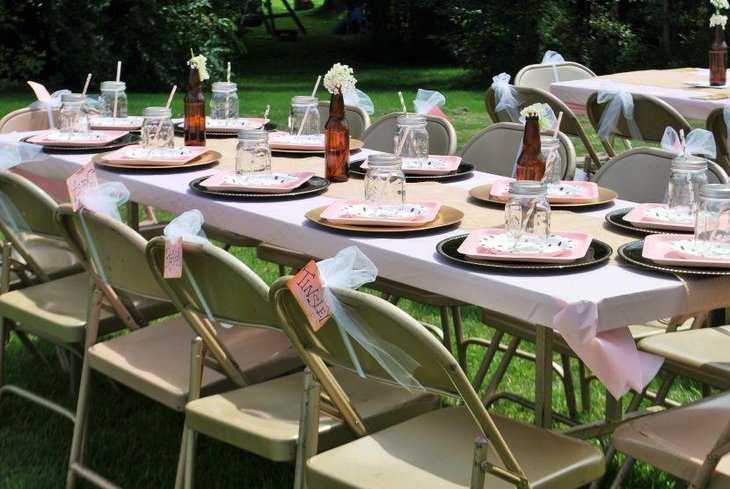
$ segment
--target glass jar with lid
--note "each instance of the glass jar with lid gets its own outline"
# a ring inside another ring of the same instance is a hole
[[[368,156],[368,168],[365,177],[364,185],[366,205],[374,210],[387,207],[396,210],[401,210],[406,202],[405,177],[401,166],[402,162],[401,158],[394,155],[384,154],[378,154]]]
[[[236,177],[244,177],[256,175],[268,175],[271,171],[271,149],[267,132],[261,129],[254,130],[240,130],[238,134],[238,142],[236,152],[235,167]]]
[[[141,130],[141,134],[142,144],[145,150],[149,152],[157,150],[174,149],[174,128],[171,119],[172,114],[171,109],[164,107],[146,107],[143,112],[143,122]]]
[[[547,136],[541,136],[541,151],[545,161],[545,172],[542,180],[549,186],[559,186],[564,173],[564,167],[560,151],[560,142],[557,137]]]
[[[100,114],[101,118],[127,118],[128,114],[128,101],[126,93],[126,86],[125,82],[109,81],[105,81],[101,83],[100,90],[101,93],[99,98]]]
[[[295,96],[291,98],[291,108],[288,120],[288,127],[289,133],[293,135],[306,136],[317,135],[322,133],[320,125],[320,116],[318,108],[318,101],[317,97],[309,96]]]
[[[681,155],[672,161],[672,170],[667,191],[667,200],[669,211],[675,218],[683,218],[688,221],[695,219],[700,192],[701,188],[708,183],[707,176],[708,163],[706,159],[690,155]]]
[[[419,115],[402,115],[397,118],[397,131],[394,140],[394,154],[403,158],[403,160],[408,162],[409,166],[424,167],[428,165],[429,159],[429,136],[426,128],[427,120],[425,116]]]
[[[60,109],[59,120],[59,124],[60,132],[69,136],[73,134],[86,133],[90,132],[88,109],[86,104],[87,100],[86,96],[82,94],[72,94],[63,94],[61,100],[62,104]]]
[[[709,256],[720,256],[724,258],[730,258],[730,184],[706,184],[700,189],[695,230],[695,244],[698,250]]]
[[[211,115],[211,119],[219,123],[223,123],[227,124],[238,119],[239,115],[239,99],[237,93],[237,85],[233,82],[216,82],[212,84],[212,96],[210,104]]]
[[[539,245],[546,245],[550,235],[550,206],[547,199],[547,185],[543,182],[528,180],[510,181],[509,190],[509,199],[505,207],[505,226],[506,232],[513,241],[517,242],[527,238],[535,240]]]

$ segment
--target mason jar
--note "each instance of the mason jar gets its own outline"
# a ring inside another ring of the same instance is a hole
[[[389,207],[402,209],[406,202],[405,177],[401,167],[402,162],[401,158],[394,155],[384,154],[378,154],[368,156],[368,168],[365,175],[364,188],[366,205],[374,209]]]
[[[541,151],[546,163],[546,167],[543,180],[548,186],[559,186],[564,173],[564,168],[560,152],[560,142],[557,137],[545,136],[541,136]]]
[[[148,151],[168,149],[174,148],[174,128],[171,119],[172,112],[170,108],[162,107],[146,107],[143,112],[143,122],[141,130],[141,138],[144,149]]]
[[[237,93],[237,85],[233,82],[216,82],[212,84],[212,96],[210,104],[211,118],[216,121],[228,123],[237,119],[239,115],[239,99]]]
[[[60,132],[69,136],[75,133],[90,133],[88,110],[86,103],[87,99],[85,95],[81,94],[64,94],[61,98],[62,103],[59,116],[59,124]]]
[[[317,97],[309,96],[295,96],[291,98],[291,108],[288,121],[288,129],[290,134],[303,136],[320,134],[320,120]]]
[[[101,83],[100,89],[101,93],[99,98],[100,114],[101,118],[126,118],[128,115],[128,101],[126,93],[126,86],[125,82],[109,81],[105,81]]]
[[[238,142],[236,151],[235,170],[237,176],[245,176],[259,174],[268,175],[271,170],[271,149],[267,132],[261,129],[254,130],[240,130],[238,134]]]
[[[707,255],[720,255],[724,257],[730,257],[730,184],[706,184],[700,189],[695,230],[695,244],[698,250]]]
[[[672,170],[667,191],[667,203],[672,215],[679,217],[685,217],[687,221],[695,219],[701,188],[708,183],[707,172],[708,163],[706,159],[693,156],[680,156],[672,161]]]
[[[429,161],[429,136],[426,128],[427,120],[425,116],[419,115],[402,115],[397,118],[397,132],[394,139],[394,154],[404,159],[421,167],[427,166]]]
[[[543,182],[527,180],[509,182],[509,199],[505,207],[505,226],[506,232],[516,243],[526,237],[534,238],[541,245],[546,245],[550,234],[550,206],[547,199],[547,185]]]

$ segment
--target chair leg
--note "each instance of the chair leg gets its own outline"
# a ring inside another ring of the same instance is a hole
[[[188,430],[186,422],[183,427],[177,468],[175,482],[175,489],[182,489],[184,485],[185,481],[185,472],[187,452],[187,443],[188,439],[187,432]]]
[[[470,483],[470,489],[483,489],[485,482],[485,471],[483,465],[487,460],[489,444],[487,440],[483,437],[479,437],[475,440],[474,445],[472,471]]]
[[[502,340],[505,334],[503,331],[496,330],[489,346],[483,358],[479,368],[473,380],[473,388],[477,391],[480,389],[488,372],[490,366],[499,349]],[[466,351],[466,344],[464,348]]]
[[[195,455],[197,436],[198,433],[188,427],[184,436],[188,439],[184,442],[186,449],[184,467],[184,489],[192,489],[194,485],[195,463]]]
[[[620,489],[622,486],[623,481],[624,481],[631,471],[636,460],[627,456],[623,463],[621,465],[609,489]]]
[[[279,272],[279,276],[281,277],[286,275],[286,267],[283,265],[279,264],[278,267]]]
[[[468,377],[468,364],[465,347],[463,343],[463,326],[460,307],[456,306],[452,306],[451,309],[453,325],[454,325],[454,333],[456,345],[457,358],[465,373]]]
[[[449,312],[448,307],[443,306],[439,308],[442,329],[443,333],[443,343],[449,352],[453,352],[452,343],[450,322],[449,319]]]
[[[585,365],[582,361],[579,361],[579,378],[581,399],[581,403],[582,409],[584,413],[588,413],[591,407],[590,390],[590,382],[587,373]]]
[[[6,326],[6,321],[4,318],[0,318],[0,400],[2,397],[3,390],[1,389],[4,384],[5,378],[4,364],[5,356],[5,350],[7,343],[9,339],[9,330]]]
[[[67,473],[66,489],[74,489],[78,478],[74,467],[82,462],[83,456],[83,447],[86,436],[86,425],[88,418],[88,410],[89,406],[88,402],[91,377],[91,370],[87,356],[85,354],[81,375],[81,381],[79,389],[79,393],[71,449],[69,459],[69,465]]]
[[[502,380],[513,357],[521,341],[521,339],[517,337],[513,337],[509,344],[499,365],[498,366],[497,370],[491,380],[486,392],[486,396],[491,396],[497,389]]]
[[[570,357],[565,354],[560,354],[563,370],[563,374],[562,378],[569,417],[572,419],[577,419],[578,415],[576,397],[572,374]]]
[[[319,401],[321,389],[319,383],[314,377],[309,369],[305,369],[304,374],[304,383],[301,403],[299,431],[295,463],[294,489],[304,489],[305,485],[305,467],[307,460],[316,454],[318,449],[319,415]]]

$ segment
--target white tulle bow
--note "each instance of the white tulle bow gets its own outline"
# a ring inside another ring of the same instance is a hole
[[[339,327],[340,333],[355,368],[359,375],[364,377],[364,373],[352,344],[351,339],[371,355],[386,372],[398,383],[409,390],[423,390],[422,386],[414,377],[412,373],[418,366],[417,362],[396,345],[383,343],[371,330],[364,319],[351,307],[341,302],[330,289],[341,288],[356,289],[365,284],[374,281],[377,275],[377,269],[370,259],[355,246],[351,246],[340,251],[335,257],[323,260],[317,263],[321,281],[324,291],[324,299]]]
[[[118,207],[129,200],[130,192],[122,182],[104,182],[93,188],[82,195],[79,199],[83,207],[97,213],[102,213],[121,222],[121,217]]]
[[[436,108],[445,106],[446,101],[446,97],[438,91],[418,89],[417,95],[414,101],[415,112],[420,115],[428,115]]]
[[[32,103],[29,107],[46,111],[50,128],[55,128],[55,123],[53,115],[53,110],[61,107],[62,103],[61,99],[63,95],[71,94],[72,92],[67,89],[64,89],[53,92],[50,99],[44,101],[38,100]]]
[[[678,155],[689,155],[702,156],[713,159],[716,157],[716,148],[714,138],[711,132],[707,130],[697,128],[690,131],[686,136],[684,142],[681,139],[674,128],[670,127],[666,127],[661,142],[661,147],[665,150]]]
[[[492,89],[494,89],[496,102],[495,112],[506,110],[512,122],[517,122],[519,119],[519,98],[514,87],[510,86],[509,83],[511,76],[505,72],[493,77]]]
[[[42,146],[21,142],[15,143],[0,143],[0,171],[5,171],[24,162],[45,160],[49,156],[43,150]]]
[[[183,213],[174,219],[164,228],[163,233],[167,239],[174,240],[181,237],[185,242],[196,243],[205,243],[209,242],[202,229],[204,221],[202,213],[198,209],[193,209]]]
[[[367,94],[362,91],[358,89],[354,89],[354,90],[343,92],[344,103],[347,105],[360,107],[364,109],[370,115],[374,114],[375,110],[374,105],[371,99]]]
[[[544,55],[541,64],[548,64],[552,65],[553,76],[555,82],[559,82],[559,76],[556,64],[561,63],[565,63],[565,59],[557,51],[547,50]]]
[[[597,132],[598,138],[604,141],[608,140],[611,134],[615,129],[620,116],[623,115],[626,120],[629,127],[631,138],[634,140],[642,140],[642,136],[634,119],[634,103],[632,95],[624,90],[616,82],[606,82],[598,93],[597,100],[598,104],[608,104],[599,121],[599,127]]]

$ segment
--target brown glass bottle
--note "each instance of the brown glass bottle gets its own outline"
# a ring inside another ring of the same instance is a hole
[[[718,25],[714,27],[714,39],[711,45],[709,55],[710,86],[721,86],[726,84],[727,62],[727,46],[724,33],[722,26]]]
[[[206,146],[205,105],[205,97],[202,88],[199,71],[197,68],[191,68],[189,73],[188,88],[184,101],[184,144],[187,146]]]
[[[345,113],[344,98],[342,93],[336,91],[331,98],[329,112],[329,117],[325,125],[325,177],[331,181],[336,182],[348,181],[349,177],[349,125],[345,117]]]
[[[541,146],[539,126],[539,120],[537,116],[533,115],[526,116],[524,138],[523,136],[522,151],[517,159],[516,170],[516,180],[533,180],[540,181],[543,177],[545,170],[545,161],[541,151]]]

